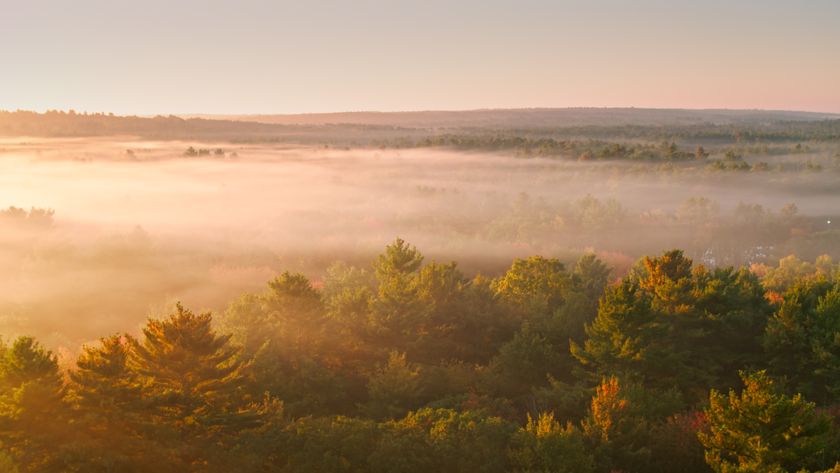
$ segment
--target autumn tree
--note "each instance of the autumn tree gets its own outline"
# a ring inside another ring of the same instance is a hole
[[[664,391],[647,389],[639,383],[614,377],[603,378],[595,390],[587,415],[580,423],[588,443],[594,454],[598,471],[650,471],[654,463],[653,452],[654,430],[681,409],[682,403],[679,393],[673,390]]]

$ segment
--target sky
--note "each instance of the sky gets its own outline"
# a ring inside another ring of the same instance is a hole
[[[345,0],[267,1],[260,0],[0,0],[0,109],[56,109],[141,115],[202,113],[251,114],[376,110],[381,111],[540,107],[617,107],[775,109],[840,112],[840,1],[836,0],[588,0],[448,0]]]

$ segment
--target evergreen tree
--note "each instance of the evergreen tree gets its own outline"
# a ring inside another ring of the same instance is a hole
[[[573,360],[568,351],[570,340],[580,342],[584,334],[584,328],[595,316],[598,300],[606,284],[609,271],[594,255],[588,254],[581,257],[570,273],[559,260],[536,256],[525,259],[517,259],[503,277],[495,281],[495,288],[506,309],[524,321],[515,338],[502,347],[496,361],[503,361],[499,366],[518,367],[508,371],[513,379],[519,379],[525,388],[536,385],[545,385],[549,375],[561,381],[572,381]],[[545,347],[524,351],[523,343],[536,347]],[[537,359],[541,352],[545,353],[541,359]]]
[[[253,360],[251,370],[254,378],[247,383],[249,392],[256,398],[266,393],[284,400],[284,410],[293,416],[310,414],[349,413],[364,395],[364,382],[358,374],[350,372],[359,357],[363,358],[369,355],[355,345],[343,321],[328,316],[320,293],[303,274],[284,272],[268,283],[268,290],[261,294],[247,294],[231,304],[225,312],[221,325],[233,335],[233,341],[243,346],[243,357]]]
[[[752,374],[742,373],[744,387],[740,394],[730,389],[728,396],[714,390],[710,393],[710,404],[706,411],[710,428],[710,433],[700,433],[699,437],[706,450],[706,462],[718,473],[764,472],[789,472],[832,467],[840,455],[840,451],[833,450],[831,442],[831,426],[827,416],[817,413],[813,404],[804,400],[800,394],[790,397],[779,393],[774,383],[763,370]]]
[[[609,289],[600,304],[596,318],[586,329],[587,337],[583,345],[572,343],[571,352],[589,372],[599,376],[619,375],[625,378],[639,381],[652,388],[663,389],[677,386],[690,402],[699,402],[709,386],[733,386],[737,381],[737,369],[757,365],[762,359],[761,339],[770,309],[758,279],[747,271],[726,268],[710,271],[702,266],[692,267],[692,261],[684,256],[681,251],[673,250],[658,258],[647,258],[618,285]]]
[[[155,442],[150,429],[146,402],[136,375],[128,366],[127,362],[135,340],[127,334],[119,334],[101,339],[99,346],[85,346],[76,362],[76,369],[69,371],[71,398],[78,415],[79,427],[72,450],[64,458],[66,465],[81,471],[140,471],[140,464],[161,471],[168,471],[164,451]]]
[[[379,420],[400,417],[409,411],[420,398],[420,382],[419,369],[407,361],[404,353],[391,352],[387,363],[376,370],[369,380],[368,385],[369,400],[363,410],[368,417]]]
[[[784,378],[794,392],[799,392],[823,404],[840,402],[840,284],[821,280],[801,282],[790,289],[786,294],[783,302],[768,324],[763,344],[769,357],[769,372]]]
[[[58,367],[56,356],[30,337],[19,337],[10,346],[0,345],[0,444],[11,456],[23,471],[57,471],[61,469],[57,462],[58,448],[68,440],[68,422],[72,419],[64,399],[66,391],[62,375]]]
[[[136,375],[129,368],[127,363],[132,345],[136,342],[129,334],[119,334],[99,340],[100,346],[85,346],[76,361],[76,369],[69,372],[72,383],[73,398],[81,409],[102,418],[109,423],[116,421],[126,413],[135,409],[134,405],[141,396],[140,386],[136,381]]]
[[[174,456],[189,465],[210,463],[212,455],[223,453],[209,446],[231,444],[236,434],[243,429],[258,426],[259,415],[245,396],[244,386],[248,364],[239,359],[239,349],[230,344],[230,335],[219,335],[212,329],[210,313],[195,314],[178,304],[175,313],[162,320],[149,320],[143,331],[143,338],[133,344],[128,363],[131,370],[136,373],[143,398],[148,404],[147,417],[157,428],[156,434],[171,443]]]
[[[546,316],[562,305],[572,285],[571,278],[563,263],[555,259],[549,259],[539,256],[533,256],[526,259],[515,259],[510,269],[495,284],[495,288],[500,297],[505,301],[524,318],[529,319]]]
[[[673,347],[673,328],[664,317],[653,308],[652,296],[632,280],[626,279],[620,284],[608,289],[601,303],[596,319],[586,327],[587,338],[582,346],[572,341],[571,352],[582,364],[585,369],[597,377],[612,375],[647,380],[654,384],[659,378],[665,384],[672,384],[685,355]]]
[[[425,324],[428,316],[428,309],[419,296],[418,275],[424,258],[415,247],[398,238],[385,248],[385,253],[379,256],[374,264],[377,286],[377,294],[372,303],[373,313],[373,329],[377,331],[378,342],[397,350],[406,351],[409,344],[417,335],[417,328]]]

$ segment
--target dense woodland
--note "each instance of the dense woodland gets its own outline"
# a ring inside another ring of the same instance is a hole
[[[7,181],[23,196],[47,203],[6,202],[0,217],[0,472],[674,472],[840,472],[840,230],[836,230],[836,184],[840,166],[840,121],[836,116],[786,112],[595,109],[533,110],[210,118],[127,117],[69,112],[0,112],[1,154]],[[75,201],[87,179],[111,180],[89,209]],[[419,238],[427,256],[401,238],[381,248],[394,234]],[[161,183],[149,192],[131,186],[134,179]],[[39,194],[15,183],[15,178],[48,188]],[[69,210],[39,207],[64,200]],[[247,208],[253,216],[232,223]]]
[[[411,245],[397,238],[367,267],[336,263],[318,288],[302,274],[285,272],[270,281],[264,292],[244,295],[219,314],[196,313],[178,304],[167,317],[149,319],[140,333],[111,333],[62,367],[54,354],[30,336],[5,340],[0,351],[0,464],[6,472],[275,471],[503,472],[508,471],[597,472],[757,472],[840,471],[840,315],[840,267],[826,256],[809,265],[793,258],[774,268],[707,268],[675,250],[641,259],[623,278],[612,278],[610,268],[590,253],[571,265],[540,255],[514,261],[502,276],[467,278],[456,263],[429,262]]]

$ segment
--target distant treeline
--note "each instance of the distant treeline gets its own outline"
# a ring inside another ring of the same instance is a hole
[[[604,159],[643,161],[681,161],[708,158],[710,153],[703,146],[725,148],[730,151],[735,149],[755,155],[800,154],[810,152],[810,148],[801,143],[814,142],[831,142],[840,140],[840,120],[821,122],[790,122],[791,129],[774,131],[769,129],[742,129],[712,126],[693,130],[683,128],[641,127],[566,129],[538,131],[532,130],[502,130],[495,132],[478,131],[440,134],[419,139],[403,139],[380,143],[384,147],[447,147],[468,151],[510,151],[527,156],[566,156],[581,160]],[[692,149],[684,149],[687,144],[697,146]]]
[[[335,127],[331,126],[305,126],[268,124],[228,120],[214,120],[198,118],[185,119],[173,115],[149,117],[123,116],[101,113],[83,113],[56,111],[41,113],[26,111],[0,111],[0,136],[84,137],[130,135],[151,139],[196,139],[242,141],[297,141],[308,142],[313,140],[312,134],[329,136]],[[358,132],[367,127],[348,126],[349,131]]]
[[[542,128],[514,127],[498,129],[513,135],[531,137],[554,137],[559,139],[581,137],[589,137],[595,139],[661,140],[665,139],[727,143],[830,141],[840,139],[840,119],[807,120],[777,120],[724,124],[711,123],[656,125],[618,125],[598,126],[594,125]]]
[[[258,124],[219,120],[191,119],[187,120],[174,116],[141,117],[135,116],[118,116],[102,113],[83,113],[56,111],[41,113],[25,111],[9,112],[0,110],[0,134],[11,136],[55,136],[60,137],[126,135],[166,137],[199,136],[208,134],[247,133],[254,130],[269,129],[273,127]]]
[[[702,149],[695,152],[680,150],[675,142],[665,142],[660,144],[638,143],[620,143],[596,140],[560,140],[552,138],[532,138],[510,135],[458,135],[448,134],[423,139],[415,144],[421,147],[432,147],[436,146],[451,147],[463,150],[512,151],[529,156],[570,156],[582,161],[597,159],[610,159],[648,161],[676,161],[694,159],[703,159],[708,156]]]
[[[67,137],[129,135],[160,139],[215,139],[239,141],[279,141],[369,146],[377,144],[391,146],[453,145],[510,149],[524,147],[547,150],[554,150],[583,139],[616,141],[681,142],[735,143],[830,142],[840,139],[840,119],[810,120],[774,120],[767,117],[724,124],[712,123],[690,123],[626,125],[593,125],[579,126],[572,122],[568,125],[552,127],[523,124],[519,126],[499,127],[490,122],[486,126],[467,122],[461,125],[412,127],[386,124],[347,123],[297,124],[282,124],[220,119],[182,118],[173,115],[152,117],[116,116],[112,114],[51,111],[40,113],[25,111],[0,111],[0,136],[44,136]],[[604,152],[645,156],[649,151],[628,143],[629,150],[608,150]],[[660,111],[662,116],[679,113],[675,111]],[[632,113],[626,111],[628,120],[632,122]],[[639,111],[641,122],[645,114]]]
[[[168,317],[148,320],[140,334],[118,333],[88,347],[64,370],[55,355],[29,336],[0,343],[0,470],[7,472],[537,472],[840,472],[840,267],[826,256],[811,264],[789,258],[776,268],[705,268],[676,250],[641,259],[622,280],[611,280],[609,268],[593,255],[584,255],[572,267],[541,255],[517,260],[498,278],[466,277],[455,263],[426,262],[417,249],[398,238],[367,268],[336,264],[317,286],[301,274],[285,272],[269,282],[264,293],[244,295],[216,318],[177,306]]]

